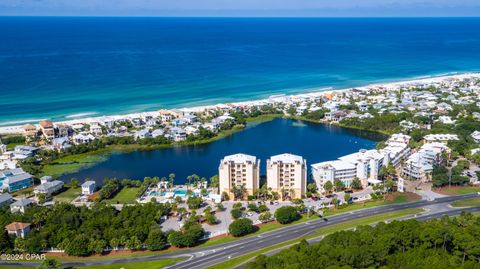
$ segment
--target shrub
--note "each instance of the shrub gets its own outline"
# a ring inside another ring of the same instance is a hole
[[[275,212],[275,217],[278,222],[282,224],[287,224],[292,222],[301,218],[300,214],[298,213],[296,208],[292,206],[285,206],[278,208]]]
[[[262,205],[258,206],[258,211],[261,212],[265,212],[269,211],[269,208],[264,204],[260,204]]]
[[[243,236],[251,233],[255,231],[255,226],[253,226],[253,224],[252,220],[246,218],[242,218],[232,222],[229,226],[229,233],[236,237]]]
[[[200,241],[201,239],[204,235],[204,229],[198,224],[193,224],[195,225],[191,225],[188,229],[180,231],[175,231],[171,232],[168,236],[168,242],[174,246],[179,247],[191,247],[197,245]]]
[[[236,208],[235,208],[231,210],[231,215],[233,219],[239,219],[242,215],[242,211],[240,209]]]

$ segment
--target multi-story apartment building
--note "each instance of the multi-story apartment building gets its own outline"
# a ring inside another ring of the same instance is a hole
[[[450,150],[444,143],[438,142],[434,142],[430,143],[426,143],[420,148],[418,152],[413,153],[405,162],[402,173],[406,177],[411,179],[420,180],[424,180],[426,181],[431,180],[431,175],[433,171],[433,167],[441,162],[443,152],[449,152]]]
[[[302,197],[306,192],[307,170],[307,162],[303,157],[291,154],[279,154],[281,155],[276,155],[267,160],[266,168],[267,174],[267,187],[281,195],[283,199],[288,198],[293,199]]]
[[[337,160],[318,163],[312,165],[312,176],[320,191],[324,191],[324,184],[329,181],[333,184],[337,180],[341,181],[345,187],[349,187],[354,179],[358,178],[361,182],[363,186],[367,186],[370,183],[374,184],[378,183],[378,177],[381,168],[384,164],[384,156],[378,150],[360,150],[362,151],[341,157]]]
[[[235,199],[235,189],[239,189],[244,188],[245,192],[242,197],[247,199],[247,195],[253,195],[253,192],[259,188],[260,170],[260,160],[254,156],[243,154],[235,154],[233,155],[226,156],[220,161],[219,170],[219,185],[220,193],[227,193],[230,199]]]

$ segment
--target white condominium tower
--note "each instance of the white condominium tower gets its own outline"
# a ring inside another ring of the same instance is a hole
[[[307,169],[307,162],[303,157],[291,154],[279,154],[281,155],[276,155],[267,160],[267,187],[273,191],[279,193],[283,198],[288,197],[292,199],[299,198],[306,193]]]
[[[260,160],[254,156],[243,154],[236,154],[232,155],[226,156],[220,161],[219,170],[219,185],[220,193],[226,192],[231,199],[235,199],[234,194],[235,189],[244,189],[246,193],[243,193],[243,198],[246,199],[248,195],[252,195],[255,190],[259,188],[259,178]]]

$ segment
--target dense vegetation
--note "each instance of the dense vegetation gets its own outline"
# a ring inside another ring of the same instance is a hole
[[[354,231],[347,231],[337,232],[327,236],[318,243],[310,245],[305,241],[270,257],[260,256],[244,267],[248,269],[276,268],[300,268],[304,269],[329,268],[429,268],[479,268],[480,254],[480,217],[476,217],[470,214],[462,214],[459,218],[453,218],[445,217],[427,222],[420,222],[416,220],[396,221],[389,224],[381,223],[374,227],[368,226],[359,227]]]
[[[58,204],[50,208],[36,206],[28,209],[24,214],[11,214],[7,206],[0,211],[0,229],[4,232],[4,226],[14,221],[27,222],[33,224],[33,231],[24,239],[10,237],[2,232],[0,239],[0,253],[12,253],[16,249],[30,253],[38,253],[43,249],[49,247],[64,249],[68,255],[85,256],[94,253],[101,253],[105,247],[109,246],[113,248],[124,247],[131,249],[141,249],[144,243],[152,242],[153,238],[161,238],[166,237],[158,235],[160,218],[170,212],[166,205],[151,203],[133,206],[125,206],[120,212],[108,205],[101,203],[97,203],[90,209],[85,206],[79,207],[67,204]],[[157,241],[155,246],[148,247],[156,250],[159,244]]]

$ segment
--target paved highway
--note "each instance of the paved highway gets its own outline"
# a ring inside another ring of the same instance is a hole
[[[130,258],[120,258],[108,260],[103,260],[75,262],[69,262],[63,264],[66,266],[80,266],[99,265],[131,262],[156,260],[183,257],[187,257],[187,260],[176,264],[169,268],[190,269],[203,268],[255,251],[262,249],[287,241],[299,238],[313,233],[320,228],[375,215],[411,208],[416,208],[445,203],[450,203],[454,201],[474,197],[478,197],[478,193],[464,195],[439,198],[433,201],[427,201],[423,200],[414,202],[389,205],[370,208],[353,211],[328,217],[328,222],[320,218],[314,220],[289,226],[272,231],[241,239],[228,243],[204,248],[188,249],[184,251],[170,254],[164,254]],[[440,212],[429,212],[428,214],[415,216],[417,219],[424,220],[439,217],[446,214],[451,215],[457,215],[462,211],[480,211],[480,208],[451,208],[446,211]],[[35,267],[36,263],[25,263],[21,262],[11,263],[0,261],[0,264],[6,264],[15,265],[21,267]]]

